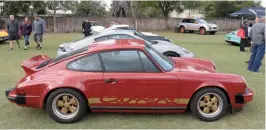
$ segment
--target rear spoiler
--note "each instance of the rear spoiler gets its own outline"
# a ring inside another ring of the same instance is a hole
[[[24,70],[27,76],[28,75],[29,75],[38,71],[37,70],[36,68],[45,61],[46,61],[52,58],[47,57],[49,56],[43,55],[39,55],[35,56],[22,62],[22,63],[21,65]]]

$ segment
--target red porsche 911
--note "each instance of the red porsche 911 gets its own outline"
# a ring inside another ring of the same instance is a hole
[[[253,99],[253,91],[247,87],[245,79],[240,76],[229,74],[216,73],[214,62],[211,61],[193,58],[167,58],[145,43],[141,40],[133,39],[125,39],[123,40],[110,40],[99,42],[54,59],[48,57],[43,55],[36,56],[23,62],[22,67],[25,71],[26,75],[17,83],[15,88],[6,90],[6,95],[9,100],[14,103],[21,106],[39,108],[45,108],[54,120],[61,123],[70,123],[78,121],[84,116],[88,109],[92,112],[124,112],[147,113],[171,113],[184,112],[191,109],[192,114],[204,121],[214,121],[220,118],[229,111],[238,109],[242,109],[245,104]]]

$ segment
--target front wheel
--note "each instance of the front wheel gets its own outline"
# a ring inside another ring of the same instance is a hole
[[[217,88],[205,88],[201,90],[194,95],[192,100],[190,104],[190,107],[193,115],[197,116],[200,120],[207,121],[214,121],[219,119],[227,112],[228,104],[227,98],[224,92]]]
[[[205,35],[206,33],[206,29],[203,27],[199,29],[199,33],[202,35]]]
[[[63,123],[71,123],[75,122],[79,120],[84,116],[87,111],[87,106],[88,108],[87,102],[83,95],[77,91],[72,89],[64,88],[62,89],[58,89],[51,93],[47,99],[46,108],[48,113],[56,122]]]

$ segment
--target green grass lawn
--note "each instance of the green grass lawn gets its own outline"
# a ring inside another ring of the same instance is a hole
[[[245,77],[248,85],[255,93],[253,101],[245,106],[243,110],[234,114],[228,114],[216,122],[204,122],[199,120],[190,113],[178,114],[130,114],[108,113],[88,113],[83,120],[73,124],[61,124],[57,123],[51,119],[46,111],[38,109],[21,107],[11,103],[7,100],[4,93],[5,89],[14,87],[16,83],[24,74],[24,72],[20,66],[22,61],[38,54],[45,54],[55,58],[58,45],[64,42],[72,41],[84,37],[79,33],[57,34],[51,33],[46,35],[45,41],[43,46],[43,50],[39,51],[35,49],[36,44],[31,41],[32,48],[26,51],[21,48],[20,49],[16,48],[13,52],[8,52],[8,44],[0,44],[0,61],[1,65],[0,70],[0,85],[1,89],[0,104],[0,128],[58,128],[62,129],[67,128],[71,129],[88,128],[177,128],[181,129],[188,128],[210,128],[214,129],[223,128],[223,129],[230,128],[264,128],[265,124],[265,64],[264,60],[261,68],[262,74],[260,75],[251,73],[247,71],[247,64],[245,63],[249,58],[250,52],[240,52],[239,47],[230,45],[224,42],[224,33],[219,33],[215,35],[207,35],[203,36],[196,34],[181,34],[175,33],[168,31],[170,32],[153,32],[168,37],[175,43],[192,51],[197,57],[212,60],[215,62],[218,72],[238,74]],[[22,45],[25,42],[20,41]]]

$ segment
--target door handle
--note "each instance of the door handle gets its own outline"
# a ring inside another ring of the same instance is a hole
[[[109,83],[114,84],[118,82],[116,79],[108,79],[104,80],[105,83]]]

